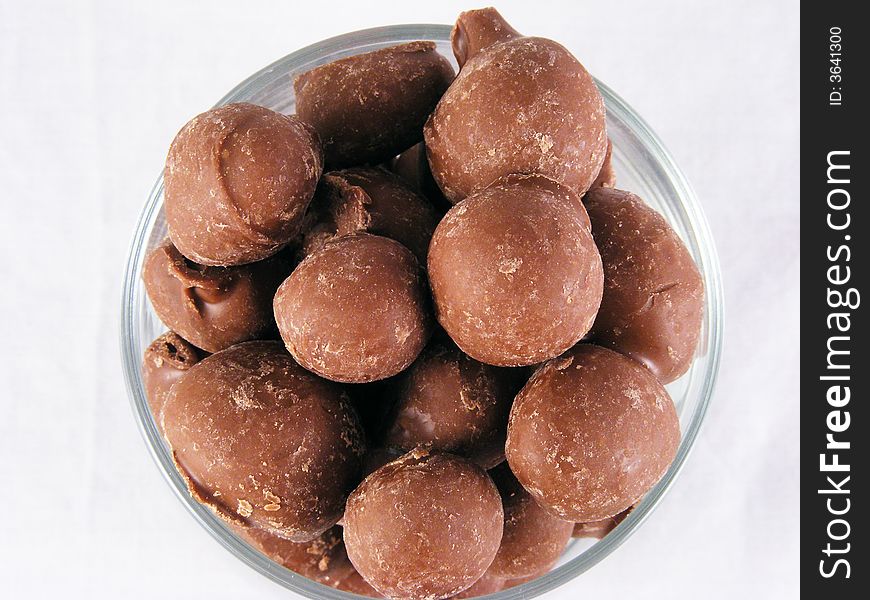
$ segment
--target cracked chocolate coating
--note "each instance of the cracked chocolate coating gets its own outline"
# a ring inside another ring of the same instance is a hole
[[[227,521],[241,526],[256,527],[293,542],[310,542],[335,524],[341,516],[346,496],[358,482],[365,449],[361,425],[342,388],[302,369],[278,342],[256,341],[236,345],[198,362],[171,389],[163,409],[163,424],[176,466],[185,479],[192,496]]]
[[[322,150],[317,135],[312,128],[294,116],[287,116],[256,105],[237,103],[219,107],[200,114],[185,125],[171,143],[164,173],[164,205],[170,238],[182,254],[194,262],[205,265],[239,265],[261,260],[277,253],[298,234],[305,211],[312,197],[323,168]]]
[[[452,208],[439,224],[430,244],[428,270],[438,321],[462,350],[477,361],[500,366],[523,366],[535,364],[558,355],[579,341],[591,327],[601,298],[603,279],[601,261],[589,230],[589,222],[579,198],[565,187],[540,175],[509,175]]]
[[[348,499],[345,517],[345,542],[350,559],[361,575],[379,592],[393,599],[435,600],[453,596],[468,588],[481,578],[493,560],[502,537],[503,513],[498,491],[486,473],[474,464],[454,456],[417,449],[369,475]]]
[[[686,247],[665,219],[634,194],[619,190],[602,188],[588,192],[585,201],[593,226],[593,236],[600,252],[604,268],[604,291],[600,308],[591,332],[594,341],[628,355],[646,365],[662,383],[669,383],[684,374],[691,365],[700,336],[703,315],[704,289],[701,275]]]
[[[297,77],[294,82],[297,115],[316,129],[322,140],[327,164],[332,168],[381,163],[390,159],[421,140],[423,124],[454,77],[454,72],[449,62],[437,52],[434,42],[416,41],[341,59],[313,69]]]
[[[504,532],[500,548],[489,570],[490,575],[505,580],[531,576],[541,572],[558,560],[570,539],[575,524],[555,517],[539,506],[533,498],[514,477],[507,464],[503,463],[494,469],[490,473],[501,494],[505,517]]]
[[[394,240],[365,233],[355,233],[335,238],[305,259],[279,288],[274,300],[274,311],[280,333],[290,353],[306,368],[334,381],[361,383],[387,378],[404,370],[415,360],[427,342],[431,332],[431,319],[425,282],[417,261],[408,249]]]
[[[408,450],[421,445],[463,456],[485,468],[490,468],[504,460],[504,446],[508,416],[513,399],[519,388],[520,379],[516,370],[505,369],[483,364],[465,355],[450,342],[433,341],[425,351],[395,385],[398,398],[389,422],[385,443]]]
[[[553,516],[573,522],[595,521],[616,515],[636,503],[664,475],[675,455],[680,439],[679,421],[673,403],[666,390],[643,365],[617,352],[590,344],[579,344],[560,357],[548,362],[537,370],[515,400],[509,420],[506,456],[512,472],[537,503]]]
[[[157,315],[168,327],[196,346],[210,352],[216,352],[243,341],[274,336],[276,327],[272,309],[272,300],[279,285],[290,272],[290,263],[282,255],[252,264],[233,267],[219,267],[198,265],[188,260],[167,240],[148,255],[144,263],[142,276],[148,296]]]
[[[420,264],[425,265],[430,240],[439,219],[430,202],[416,192],[398,176],[382,168],[354,168],[326,173],[322,178],[310,210],[314,213],[313,222],[304,236],[304,253],[309,254],[319,249],[326,242],[335,237],[356,232],[365,232],[391,238],[401,243],[413,252]]]
[[[493,8],[461,14],[452,35],[455,54],[466,59],[458,75],[443,96],[424,127],[425,145],[432,173],[444,195],[455,203],[486,187],[499,178],[511,173],[539,173],[558,181],[581,195],[590,187],[600,170],[606,150],[605,109],[601,94],[588,72],[564,47],[548,39],[518,36]]]

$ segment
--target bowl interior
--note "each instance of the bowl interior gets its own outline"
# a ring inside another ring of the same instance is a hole
[[[714,388],[722,340],[722,294],[719,269],[713,241],[699,204],[689,184],[656,136],[625,102],[599,81],[607,108],[607,128],[613,144],[613,161],[618,187],[636,193],[665,217],[685,242],[700,269],[707,290],[703,329],[695,362],[686,375],[667,387],[677,407],[683,436],[676,459],[667,474],[623,523],[601,541],[576,540],[567,548],[556,569],[538,579],[490,597],[508,600],[533,597],[559,586],[594,565],[621,544],[644,521],[673,482],[694,442]],[[121,349],[127,384],[137,422],[151,453],[176,495],[213,537],[251,567],[293,591],[312,598],[348,599],[356,596],[329,588],[293,573],[266,558],[239,538],[206,508],[190,498],[150,414],[140,375],[141,354],[152,340],[166,330],[153,311],[147,299],[140,275],[145,254],[167,235],[163,209],[162,175],[157,181],[143,209],[131,247],[125,275],[122,304]],[[449,25],[402,25],[360,31],[330,39],[290,54],[250,77],[225,96],[218,104],[247,101],[289,114],[294,112],[295,100],[292,85],[293,77],[314,67],[340,58],[414,40],[433,40],[440,51],[455,64],[449,44]]]

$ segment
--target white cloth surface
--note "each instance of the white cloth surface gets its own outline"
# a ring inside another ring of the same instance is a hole
[[[122,379],[118,346],[119,301],[122,269],[134,224],[175,132],[190,117],[210,106],[239,81],[274,59],[325,37],[382,24],[452,21],[467,2],[286,2],[213,0],[209,2],[91,0],[59,2],[0,0],[0,380],[0,483],[4,517],[0,522],[0,595],[9,598],[286,598],[292,595],[241,564],[200,529],[162,480],[137,432]],[[798,596],[799,262],[799,5],[795,1],[521,2],[502,0],[497,7],[520,31],[560,40],[647,119],[693,182],[717,240],[726,289],[725,351],[718,388],[702,434],[678,482],[650,519],[627,543],[590,572],[546,596],[551,600],[585,597],[679,599],[792,598]]]

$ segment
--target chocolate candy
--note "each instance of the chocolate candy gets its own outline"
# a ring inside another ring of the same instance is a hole
[[[503,537],[500,548],[489,570],[490,574],[503,580],[531,576],[549,568],[559,558],[571,537],[575,524],[554,517],[536,503],[532,496],[519,483],[509,469],[507,463],[503,463],[490,473],[501,494],[505,517]]]
[[[322,170],[322,151],[319,140],[313,129],[294,116],[286,116],[253,104],[239,103],[215,108],[196,117],[186,124],[173,141],[168,154],[164,176],[164,203],[170,238],[182,254],[191,260],[204,265],[239,265],[263,259],[276,254],[298,234],[305,211],[313,195]]]
[[[414,189],[426,197],[442,217],[452,205],[444,196],[433,177],[429,165],[424,143],[420,142],[403,152],[390,162],[390,169]]]
[[[664,219],[635,195],[624,191],[603,188],[590,191],[585,200],[593,226],[593,235],[602,257],[605,271],[604,291],[600,309],[591,333],[596,343],[610,347],[628,355],[646,365],[663,384],[673,381],[689,370],[699,340],[703,313],[704,289],[700,273],[684,244]]]
[[[603,284],[602,266],[579,198],[567,188],[541,175],[509,175],[452,208],[437,227],[430,246],[428,270],[438,321],[465,353],[484,363],[501,366],[521,366],[535,364],[564,352],[582,338],[591,326],[600,302]]]
[[[279,342],[255,341],[236,345],[198,362],[171,389],[163,408],[163,426],[177,466],[194,498],[212,508],[217,515],[240,526],[256,527],[293,542],[311,541],[335,524],[343,512],[344,499],[358,480],[364,447],[360,421],[340,388],[303,370],[285,351]]]
[[[302,543],[295,543],[279,537],[261,529],[234,527],[234,531],[259,551],[275,562],[305,577],[326,585],[334,587],[355,572],[347,556],[342,537],[342,529],[338,526],[334,526],[313,540]]]
[[[417,261],[409,250],[394,240],[364,233],[357,233],[336,238],[305,259],[279,288],[274,300],[275,315],[281,335],[293,357],[306,368],[334,381],[359,383],[378,380],[397,374],[411,364],[426,344],[431,328],[426,289]]]
[[[679,423],[673,403],[664,388],[647,369],[630,358],[608,349],[588,344],[580,344],[562,356],[548,362],[537,370],[515,400],[509,422],[506,455],[512,471],[523,486],[547,512],[562,519],[577,522],[597,521],[618,514],[637,502],[664,474],[674,457],[680,440]]]
[[[333,237],[361,231],[388,237],[400,242],[413,252],[420,263],[425,265],[429,243],[438,221],[438,216],[431,204],[412,189],[396,175],[382,168],[354,168],[324,174],[311,208],[320,216],[305,236],[305,253],[312,253]]]
[[[422,41],[403,44],[341,59],[308,71],[295,79],[296,111],[300,118],[314,126],[323,141],[327,164],[334,168],[367,164],[376,164],[390,159],[421,140],[423,124],[454,77],[454,72],[448,61],[437,53],[435,43]]]
[[[485,468],[490,468],[504,460],[504,446],[508,416],[514,396],[519,387],[517,372],[483,364],[463,354],[451,343],[433,342],[396,384],[398,398],[385,439],[386,444],[409,450],[419,445],[424,445],[468,458]]]
[[[608,137],[606,151],[603,164],[596,178],[590,187],[592,189],[602,187],[611,188],[615,187],[616,179],[615,172],[612,165],[612,142]]]
[[[562,46],[548,39],[519,36],[493,8],[462,13],[452,34],[454,53],[463,64],[459,74],[439,102],[424,128],[425,144],[433,176],[446,197],[455,203],[510,173],[539,173],[558,181],[581,195],[590,187],[600,170],[606,150],[605,107],[595,82],[582,65]]]
[[[186,259],[168,240],[148,254],[143,267],[143,278],[149,298],[155,311],[162,322],[194,345],[210,352],[216,352],[243,341],[273,336],[276,328],[271,303],[277,287],[290,272],[290,264],[281,256],[256,263],[234,267],[214,267],[199,265]]]
[[[628,515],[633,510],[633,506],[616,515],[602,520],[583,523],[576,523],[573,528],[572,537],[577,538],[589,538],[602,539],[620,524]]]
[[[345,541],[349,558],[365,580],[381,593],[391,598],[446,598],[462,592],[480,579],[493,560],[502,537],[503,513],[499,494],[488,475],[477,466],[458,457],[418,449],[382,467],[367,477],[348,499],[345,515]]]
[[[159,336],[146,348],[143,358],[141,370],[143,387],[154,419],[159,428],[161,424],[160,416],[167,395],[172,385],[206,354],[175,333],[170,331]]]

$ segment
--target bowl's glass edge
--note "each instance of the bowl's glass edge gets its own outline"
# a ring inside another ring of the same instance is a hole
[[[708,309],[705,316],[711,354],[701,396],[671,467],[662,479],[620,526],[581,555],[534,581],[485,597],[495,600],[520,600],[536,597],[562,585],[593,566],[619,547],[650,514],[673,484],[693,448],[711,400],[721,361],[724,302],[718,256],[713,243],[700,244],[700,238],[712,243],[713,237],[699,202],[689,182],[656,134],[616,93],[596,79],[610,109],[618,112],[621,118],[646,140],[669,172],[682,200],[680,209],[692,226],[687,242],[694,247],[709,299]],[[146,238],[158,213],[163,184],[161,174],[153,188],[137,223],[127,258],[121,301],[120,347],[126,384],[137,425],[151,455],[175,494],[189,509],[203,528],[222,545],[251,567],[272,580],[303,596],[340,600],[348,600],[357,596],[316,583],[279,566],[234,536],[201,505],[191,498],[170,460],[156,450],[163,442],[151,419],[141,382],[136,377],[140,367],[133,326],[134,282],[147,246]],[[252,84],[268,76],[280,77],[282,65],[343,47],[347,43],[448,39],[451,27],[446,25],[417,24],[380,27],[345,34],[324,40],[283,57],[244,80],[219,101],[218,106],[245,96]]]

